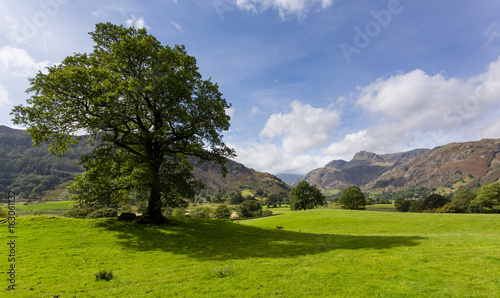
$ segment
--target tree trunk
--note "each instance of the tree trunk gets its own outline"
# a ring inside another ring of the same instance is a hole
[[[153,184],[150,193],[149,200],[148,204],[147,217],[151,223],[156,224],[163,224],[167,223],[167,222],[166,218],[162,215],[161,197],[160,190],[158,186],[158,182],[153,182]]]
[[[141,223],[164,224],[169,221],[162,215],[162,204],[161,199],[159,171],[159,166],[154,166],[152,170],[151,181],[151,186],[149,198],[147,211],[142,217]]]

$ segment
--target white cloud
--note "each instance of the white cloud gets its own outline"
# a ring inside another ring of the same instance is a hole
[[[485,31],[483,35],[487,38],[487,40],[486,45],[490,44],[492,41],[500,37],[500,33],[498,31],[497,27],[495,23],[492,23]]]
[[[10,75],[23,76],[27,76],[31,75],[35,73],[39,70],[43,70],[49,65],[48,61],[37,62],[24,50],[7,46],[0,49],[0,69]]]
[[[255,107],[252,107],[250,114],[250,116],[254,116],[259,111],[257,107],[253,106]]]
[[[330,145],[323,153],[333,155],[350,154],[362,150],[372,151],[382,153],[398,151],[421,147],[430,148],[454,141],[465,141],[474,139],[487,129],[487,135],[491,137],[500,137],[500,132],[497,117],[490,111],[497,111],[500,104],[500,56],[497,61],[490,63],[487,71],[475,77],[464,80],[453,78],[446,78],[439,74],[431,76],[420,70],[394,75],[388,78],[381,78],[367,86],[358,88],[359,92],[357,104],[367,112],[379,116],[379,122],[372,127],[347,135],[341,140]],[[491,123],[488,127],[481,127],[485,123]]]
[[[317,3],[321,4],[322,8],[326,8],[334,4],[334,0],[237,0],[236,4],[240,9],[252,11],[254,12],[266,10],[270,8],[278,10],[281,18],[284,19],[288,15],[295,15],[299,18],[304,18],[306,15],[310,7]]]
[[[137,18],[136,16],[132,15],[131,19],[126,20],[126,25],[129,27],[134,27],[137,29],[142,29],[144,28],[149,29],[149,28],[143,18],[144,17]]]
[[[290,105],[292,109],[290,113],[284,114],[280,113],[271,115],[261,132],[261,136],[267,138],[282,137],[282,146],[286,153],[301,153],[313,148],[317,148],[323,146],[329,142],[333,135],[333,129],[340,124],[340,115],[338,111],[319,108],[314,108],[307,104],[303,105],[298,101],[293,101]]]
[[[178,23],[171,21],[171,25],[173,25],[178,31],[182,33],[183,32],[184,32],[182,28]]]
[[[12,103],[9,99],[9,95],[7,89],[5,89],[1,84],[0,86],[0,106],[5,105],[12,104]]]
[[[329,159],[324,157],[315,157],[308,155],[293,155],[285,153],[276,145],[267,143],[252,143],[241,146],[234,144],[228,144],[228,146],[235,149],[237,156],[235,160],[250,168],[257,170],[274,174],[283,173],[304,174],[315,168],[321,167],[329,161]]]

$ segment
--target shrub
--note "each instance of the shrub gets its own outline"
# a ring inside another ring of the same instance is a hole
[[[436,212],[437,213],[457,213],[457,209],[455,204],[453,203],[448,203],[443,206],[437,209]]]
[[[74,208],[64,213],[63,216],[68,217],[79,218],[83,218],[87,217],[90,213],[94,212],[96,209],[92,207],[78,208],[74,207]]]
[[[401,212],[405,212],[409,211],[412,202],[411,200],[407,200],[403,198],[399,198],[395,200],[394,205],[397,210]]]
[[[132,211],[131,205],[126,204],[128,205],[124,205],[121,207],[121,211],[127,213],[131,213]]]
[[[269,216],[273,215],[273,212],[270,210],[266,210],[262,212],[262,216]]]
[[[230,217],[232,213],[232,209],[226,205],[220,205],[216,207],[212,214],[217,218],[230,218]]]
[[[118,215],[118,213],[116,209],[110,208],[103,208],[96,210],[91,213],[87,215],[87,218],[98,218],[113,217],[117,217]]]
[[[246,200],[239,206],[238,207],[238,213],[239,217],[252,217],[261,216],[262,214],[262,208],[259,202],[251,200]]]
[[[33,213],[33,215],[41,215],[44,213],[40,210],[35,210]]]
[[[102,270],[95,274],[96,281],[101,280],[109,281],[113,279],[113,275],[112,270],[106,271],[108,270]]]
[[[186,213],[186,209],[181,207],[176,207],[178,208],[174,208],[172,212],[172,217],[177,218],[181,218],[185,217]]]
[[[209,218],[211,217],[212,209],[209,207],[199,207],[197,208],[196,208],[190,212],[190,216],[194,218]]]
[[[3,218],[7,217],[8,214],[7,211],[3,210],[0,206],[0,217]]]

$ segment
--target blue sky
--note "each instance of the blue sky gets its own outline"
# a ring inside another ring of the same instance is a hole
[[[107,22],[145,28],[165,45],[184,44],[189,54],[196,57],[201,74],[219,84],[220,90],[231,104],[231,130],[225,134],[225,140],[238,154],[236,160],[259,171],[303,174],[334,159],[350,160],[357,151],[365,150],[381,154],[405,151],[417,148],[431,148],[451,142],[470,141],[500,136],[500,1],[402,0],[359,1],[343,0],[185,0],[114,1],[38,0],[34,1],[0,1],[0,124],[12,126],[10,111],[14,105],[24,103],[27,97],[28,78],[45,67],[56,63],[75,52],[90,52],[93,46],[88,32],[93,31],[96,23]]]

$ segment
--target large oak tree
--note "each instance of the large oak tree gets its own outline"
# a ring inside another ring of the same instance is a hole
[[[148,200],[148,210],[143,216],[144,221],[159,224],[167,221],[161,214],[163,205],[174,206],[182,202],[182,198],[191,198],[202,183],[194,179],[188,156],[222,164],[235,153],[223,143],[222,132],[228,130],[230,117],[225,112],[230,106],[219,91],[217,85],[208,80],[204,80],[198,71],[195,58],[187,54],[183,46],[164,46],[145,30],[101,23],[96,25],[96,30],[90,33],[95,45],[92,53],[76,53],[30,79],[31,87],[26,91],[33,94],[27,101],[27,106],[17,105],[10,114],[14,115],[13,123],[26,126],[35,146],[42,142],[50,142],[50,153],[57,155],[70,151],[70,145],[76,143],[81,139],[76,135],[83,131],[87,133],[94,148],[92,153],[83,157],[81,162],[87,171],[71,185],[77,201],[82,205],[97,205],[124,202],[132,195]]]

